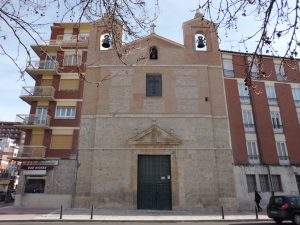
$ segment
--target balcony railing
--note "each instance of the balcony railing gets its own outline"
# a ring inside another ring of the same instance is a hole
[[[260,164],[260,162],[259,155],[248,155],[248,159],[250,164]]]
[[[240,96],[240,102],[243,104],[250,104],[250,96]]]
[[[44,146],[23,146],[23,150],[22,151],[18,153],[17,158],[43,158],[45,157],[45,153],[46,149]]]
[[[255,132],[255,125],[253,124],[244,124],[244,128],[245,132]]]
[[[58,45],[73,44],[80,43],[78,44],[83,44],[88,43],[89,37],[86,35],[78,35],[78,39],[76,34],[68,37],[64,39],[63,35],[60,36],[59,35],[57,39],[53,39],[47,42],[45,42],[49,45]]]
[[[269,105],[273,106],[276,105],[274,106],[278,105],[277,98],[268,98],[268,103]]]
[[[20,98],[24,99],[22,100],[28,99],[30,99],[35,98],[33,99],[41,98],[50,99],[54,98],[54,88],[51,86],[34,86],[32,87],[23,87],[21,91]]]
[[[41,70],[56,70],[58,66],[58,62],[55,60],[35,60],[33,61],[28,61],[27,66],[28,69]]]
[[[27,114],[26,114],[18,114],[16,117],[16,122],[18,122],[21,124],[16,126],[27,127],[48,127],[50,122],[50,116],[46,115]]]
[[[273,129],[274,133],[283,133],[283,125],[278,124],[276,125],[273,124]]]
[[[225,70],[223,70],[224,76],[225,77],[234,77],[234,70],[223,69]]]
[[[278,156],[280,166],[281,165],[290,165],[290,161],[288,156]]]

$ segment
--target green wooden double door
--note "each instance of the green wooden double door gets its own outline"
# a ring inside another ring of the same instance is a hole
[[[138,194],[137,198],[138,202],[138,209],[164,210],[171,210],[172,208],[171,178],[171,161],[169,155],[138,155]]]

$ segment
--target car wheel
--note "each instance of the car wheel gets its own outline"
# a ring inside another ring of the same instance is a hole
[[[293,221],[296,225],[300,225],[300,215],[296,214],[295,213]]]
[[[283,220],[278,218],[274,218],[275,223],[277,224],[281,224]]]

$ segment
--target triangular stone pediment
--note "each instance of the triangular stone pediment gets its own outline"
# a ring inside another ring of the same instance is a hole
[[[129,139],[129,143],[131,144],[138,145],[177,145],[181,144],[182,141],[177,137],[173,134],[171,134],[168,132],[162,129],[156,125],[154,125],[142,132],[133,137],[134,138]]]

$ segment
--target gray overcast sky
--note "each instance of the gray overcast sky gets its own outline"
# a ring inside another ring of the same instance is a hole
[[[0,56],[0,89],[1,93],[0,102],[0,121],[15,121],[15,114],[25,114],[29,113],[29,105],[22,101],[19,96],[22,86],[29,86],[34,84],[29,75],[26,75],[26,83],[20,79],[20,76],[15,66],[5,56]],[[199,1],[195,0],[160,0],[160,14],[157,22],[156,33],[172,40],[182,43],[182,31],[181,27],[183,22],[193,18],[194,14],[193,10],[197,8]],[[224,30],[219,30],[221,40],[220,47],[221,49],[226,50],[245,51],[244,47],[240,44],[238,42],[244,33],[257,29],[258,24],[254,18],[245,18],[245,20],[240,23],[239,32],[235,31],[231,31],[227,38]],[[17,43],[8,37],[6,45],[13,51],[15,51]],[[49,13],[55,15],[52,17],[47,17],[49,24],[56,21],[55,13]],[[21,55],[18,62],[25,66],[26,58]],[[49,25],[44,36],[49,38],[50,34],[50,25]],[[253,47],[255,42],[253,41],[248,43],[249,51]],[[280,43],[281,46],[285,46],[285,43]],[[28,45],[33,42],[28,41]]]

